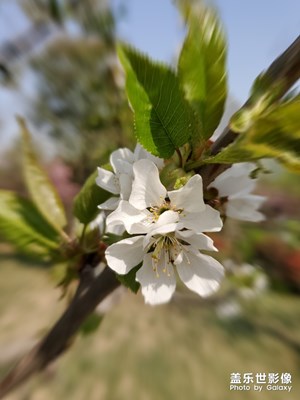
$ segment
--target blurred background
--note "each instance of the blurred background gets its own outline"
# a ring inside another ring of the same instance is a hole
[[[300,245],[300,194],[299,177],[283,170],[274,163],[265,163],[265,168],[274,171],[263,176],[256,190],[268,198],[262,210],[267,216],[266,222],[255,224],[227,221],[225,230],[214,237],[228,275],[222,289],[214,298],[204,301],[180,288],[171,304],[155,308],[145,306],[141,298],[122,289],[100,309],[102,314],[109,310],[97,331],[87,336],[89,329],[85,330],[68,353],[46,371],[6,398],[13,400],[83,399],[96,400],[208,399],[243,398],[283,399],[281,392],[229,392],[231,372],[292,373],[292,392],[283,396],[287,399],[298,399],[300,391]],[[115,52],[116,39],[125,40],[157,59],[175,64],[185,32],[177,10],[171,0],[154,0],[150,1],[126,0],[0,0],[0,188],[12,190],[25,195],[20,159],[20,141],[15,115],[19,114],[26,118],[42,161],[62,197],[67,209],[71,210],[72,200],[89,174],[98,166],[107,162],[110,152],[120,146],[135,147],[132,129],[132,117],[124,91],[124,77]],[[228,63],[230,92],[224,117],[218,135],[234,111],[245,101],[254,78],[274,60],[299,35],[300,19],[300,3],[296,0],[250,1],[216,0],[212,3],[218,10],[228,38]],[[64,308],[66,300],[60,300],[60,290],[56,288],[57,278],[47,263],[41,264],[26,256],[16,255],[10,244],[0,241],[0,375],[4,374],[24,352],[28,351],[52,324]]]

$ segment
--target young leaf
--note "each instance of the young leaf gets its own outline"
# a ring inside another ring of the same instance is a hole
[[[23,166],[25,179],[28,190],[33,201],[36,206],[45,219],[60,233],[66,224],[66,218],[64,208],[61,200],[55,188],[49,179],[46,173],[39,164],[37,157],[32,146],[30,134],[23,119],[18,118],[19,125],[21,129],[23,144]]]
[[[98,205],[102,203],[108,199],[111,195],[111,194],[99,187],[96,183],[97,171],[95,171],[87,180],[81,190],[77,195],[74,201],[74,214],[81,223],[86,224],[90,222],[96,217],[98,212],[99,212]]]
[[[25,252],[43,255],[50,251],[58,249],[59,243],[59,238],[56,231],[45,221],[33,204],[27,200],[10,191],[0,190],[0,229],[1,237],[15,246],[20,250]]]
[[[81,334],[84,336],[88,335],[96,331],[100,325],[103,319],[103,315],[99,315],[96,313],[92,313],[92,314],[88,316],[81,326],[80,329]]]
[[[262,117],[270,112],[273,108],[272,104],[273,100],[271,93],[265,93],[265,94],[256,99],[256,101],[252,100],[250,101],[233,115],[230,120],[230,126],[229,124],[231,130],[237,133],[242,133],[248,131],[255,122]]]
[[[203,162],[208,163],[234,163],[246,161],[252,161],[264,158],[275,158],[287,168],[300,173],[300,99],[295,100],[284,103],[272,108],[256,119],[251,121],[247,126],[243,132],[239,134],[239,138],[232,144],[213,157],[206,158]]]
[[[201,129],[197,133],[196,140],[200,141],[208,139],[213,133],[219,124],[223,114],[227,91],[226,60],[226,40],[217,17],[213,10],[201,6],[200,10],[191,8],[187,10],[187,15],[188,33],[182,48],[179,59],[178,68],[179,79],[185,93],[187,99],[192,105],[200,117],[201,125]]]
[[[191,136],[191,132],[193,128],[193,113],[190,107],[186,101],[180,88],[178,80],[174,72],[168,67],[158,63],[153,62],[149,58],[126,45],[119,45],[118,50],[118,54],[126,73],[126,89],[129,100],[134,112],[135,124],[135,131],[138,141],[151,153],[162,158],[170,158],[173,154],[175,149],[187,143]]]
[[[137,293],[140,287],[140,283],[136,281],[136,274],[139,269],[140,269],[141,265],[140,263],[139,265],[133,268],[130,272],[125,275],[116,275],[121,284],[130,289],[133,293]]]

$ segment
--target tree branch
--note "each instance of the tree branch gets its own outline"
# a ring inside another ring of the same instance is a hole
[[[115,274],[111,269],[106,268],[103,272],[91,282],[89,272],[83,274],[84,278],[80,283],[77,292],[68,308],[46,336],[26,355],[21,360],[3,380],[0,384],[0,399],[34,374],[42,370],[63,353],[69,346],[74,336],[84,321],[94,310],[100,302],[120,285],[119,281],[116,279]],[[88,274],[89,288],[86,285],[85,279]]]
[[[283,96],[300,78],[300,36],[298,36],[296,40],[271,64],[264,74],[264,78],[270,89],[275,87],[277,96],[274,100],[277,100]],[[228,164],[212,164],[200,167],[197,172],[201,174],[203,181],[204,187],[206,187],[221,173],[231,166]],[[237,139],[238,135],[227,126],[217,140],[213,144],[211,148],[211,155],[217,155],[222,149],[226,147]],[[251,98],[241,107],[244,108],[251,102]]]

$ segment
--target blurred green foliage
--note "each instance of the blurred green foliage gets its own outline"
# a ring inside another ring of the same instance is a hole
[[[115,26],[114,17],[106,2],[100,1],[70,2],[59,2],[62,27],[53,36],[44,50],[36,55],[32,60],[32,67],[37,77],[37,94],[31,106],[31,117],[41,134],[48,134],[54,141],[59,155],[72,166],[75,180],[80,183],[84,182],[86,178],[97,166],[106,161],[110,152],[117,147],[124,146],[130,144],[132,136],[131,132],[132,118],[122,86],[122,72],[118,64],[115,51]],[[43,18],[53,19],[57,22],[51,12],[51,8],[47,8],[49,2],[41,1],[33,7],[30,0],[27,5],[27,12],[36,18],[34,10],[38,7],[43,13]],[[63,25],[67,23],[72,23],[77,35],[73,36],[68,33],[68,29]]]

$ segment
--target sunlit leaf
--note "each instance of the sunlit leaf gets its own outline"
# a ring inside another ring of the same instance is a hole
[[[209,138],[218,126],[223,114],[227,91],[226,60],[226,43],[225,36],[215,12],[211,9],[201,6],[196,8],[185,9],[188,28],[188,33],[182,48],[179,59],[178,68],[179,78],[187,99],[189,100],[200,117],[201,125],[201,129],[197,133],[197,139],[201,141]]]
[[[48,178],[48,176],[39,163],[31,142],[30,134],[23,119],[18,118],[18,120],[21,130],[23,142],[23,166],[25,179],[28,190],[33,201],[40,212],[44,217],[56,230],[61,231],[66,224],[66,218],[64,208],[61,200],[55,188]]]
[[[273,99],[271,94],[267,93],[261,96],[254,101],[250,101],[233,115],[230,120],[229,126],[231,130],[237,133],[242,133],[248,131],[251,127],[256,121],[269,113],[273,106],[272,105]]]
[[[270,104],[277,100],[282,96],[283,92],[282,90],[284,86],[284,79],[274,81],[267,71],[265,71],[258,75],[254,81],[250,91],[250,97],[248,101],[249,103],[253,103],[257,102],[261,98],[268,97],[270,100]]]
[[[178,80],[174,72],[168,67],[162,64],[151,61],[148,57],[125,45],[118,46],[118,54],[126,73],[126,87],[128,98],[134,112],[135,124],[135,133],[139,142],[151,153],[162,158],[168,158],[172,156],[176,148],[177,148],[188,142],[191,136],[194,122],[193,112],[189,105],[184,98],[183,92],[180,89]]]
[[[266,112],[249,123],[247,129],[240,133],[237,140],[215,156],[202,160],[206,163],[234,163],[246,161],[252,161],[264,158],[275,158],[287,168],[296,172],[300,172],[300,99],[296,98],[294,101],[290,101],[271,108]]]
[[[0,193],[0,234],[3,239],[9,242],[19,249],[27,253],[41,254],[46,254],[50,251],[57,250],[59,245],[59,238],[56,231],[47,223],[32,203],[12,192],[1,190]]]

